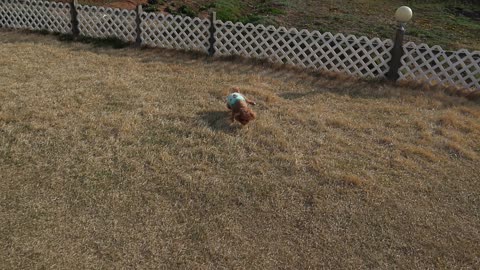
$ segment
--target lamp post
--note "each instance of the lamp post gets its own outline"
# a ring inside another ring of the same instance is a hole
[[[405,27],[407,22],[411,19],[413,14],[411,9],[406,6],[402,6],[397,9],[395,13],[395,18],[398,22],[398,26],[394,43],[394,46],[391,51],[392,58],[389,64],[390,68],[388,74],[387,72],[387,77],[389,80],[396,81],[399,77],[398,71],[400,67],[401,63],[401,58],[403,54],[403,40],[405,32]]]

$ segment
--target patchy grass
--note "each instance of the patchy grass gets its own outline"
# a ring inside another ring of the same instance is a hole
[[[277,21],[281,25],[292,25],[300,28],[317,29],[330,32],[360,35],[371,37],[393,38],[395,29],[394,12],[399,6],[406,5],[410,6],[414,13],[412,20],[407,26],[406,41],[422,42],[431,45],[439,45],[447,49],[457,49],[464,48],[478,51],[480,42],[480,4],[470,1],[400,1],[372,0],[350,1],[346,0],[334,1],[318,1],[312,0],[308,1],[290,0],[291,5],[285,16],[280,16]]]
[[[351,80],[336,80],[329,77],[245,63],[209,59],[202,56],[159,50],[103,47],[90,44],[61,42],[50,36],[0,32],[0,236],[0,259],[4,268],[176,268],[199,269],[223,268],[266,269],[291,268],[478,268],[480,233],[479,196],[480,109],[478,103],[432,91],[428,92],[385,84]],[[249,97],[256,100],[258,119],[244,128],[229,123],[224,98],[231,86],[237,86]]]
[[[238,0],[218,0],[214,2],[215,11],[217,12],[217,19],[224,21],[239,21],[242,16],[242,5],[243,7],[242,1]]]
[[[342,177],[343,182],[347,185],[356,186],[362,186],[365,182],[365,180],[363,180],[359,177],[355,175],[346,175]]]
[[[425,147],[421,147],[414,145],[404,145],[402,148],[402,154],[408,157],[412,157],[413,158],[416,156],[427,160],[432,162],[439,161],[438,157],[431,151],[424,148]],[[420,135],[423,136],[423,135],[424,134]]]

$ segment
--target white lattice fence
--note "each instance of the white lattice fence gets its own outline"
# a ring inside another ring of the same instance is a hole
[[[469,52],[468,50],[461,50],[453,52],[443,50],[441,47],[437,46],[430,47],[425,44],[417,45],[411,42],[404,45],[404,55],[401,60],[402,66],[399,70],[400,80],[413,80],[426,83],[433,85],[438,84],[450,85],[468,88],[473,88],[480,89],[480,51]]]
[[[141,36],[142,40],[142,44],[155,47],[159,47],[175,49],[195,50],[200,51],[207,52],[209,45],[209,31],[210,23],[208,19],[193,18],[178,16],[166,15],[155,13],[151,13],[143,12],[141,15],[142,21],[141,26],[142,32]]]
[[[324,33],[270,26],[215,21],[215,55],[238,55],[255,58],[267,59],[273,62],[293,65],[306,68],[345,72],[354,75],[373,78],[384,77],[389,69],[388,63],[391,58],[392,40],[372,39],[350,35]],[[460,87],[480,89],[480,52],[463,50],[452,52],[446,51],[438,46],[430,47],[424,44],[407,43],[404,47],[404,54],[401,60],[402,65],[399,70],[400,80],[413,80],[433,84],[455,85]],[[141,34],[142,44],[150,46],[208,52],[210,47],[209,36],[210,20],[142,12],[140,16],[141,20]],[[36,0],[0,0],[0,27],[20,29],[43,30],[60,33],[72,33],[70,4]],[[80,5],[77,8],[80,35],[98,38],[114,37],[130,42],[136,40],[136,11]]]
[[[329,33],[322,34],[317,31],[310,32],[306,30],[288,29],[282,27],[278,28],[270,26],[257,25],[216,21],[216,41],[215,46],[217,55],[240,55],[250,57],[268,59],[273,62],[289,64],[302,67],[335,71],[340,71],[363,77],[383,77],[389,69],[388,63],[391,58],[390,50],[393,45],[391,40],[370,39],[366,37],[345,36],[341,34],[333,35]]]
[[[126,41],[135,41],[136,35],[136,12],[128,10],[81,5],[78,5],[77,8],[80,34],[84,36],[98,38],[105,38],[114,37]]]
[[[22,1],[16,0],[0,0],[0,27],[4,27],[20,29],[39,30],[46,30],[52,32],[63,33],[67,33],[71,32],[70,4],[66,3],[60,3],[37,0],[26,0]]]

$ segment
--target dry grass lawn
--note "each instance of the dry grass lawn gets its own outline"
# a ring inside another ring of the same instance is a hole
[[[480,103],[432,91],[397,87],[386,84],[318,76],[238,61],[211,60],[205,57],[159,50],[116,49],[58,41],[55,37],[0,31],[0,260],[4,269],[173,268],[194,269],[233,268],[250,269],[387,268],[480,268]],[[237,86],[257,103],[258,120],[244,128],[229,124],[224,98],[231,86]]]

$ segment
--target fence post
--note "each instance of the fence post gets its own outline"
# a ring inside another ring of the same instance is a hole
[[[71,16],[72,32],[73,38],[76,39],[78,38],[80,32],[79,29],[79,25],[77,7],[78,3],[77,0],[71,0],[70,3]]]
[[[405,31],[405,24],[401,23],[398,28],[396,32],[396,35],[393,48],[391,50],[392,58],[389,63],[389,68],[390,68],[387,74],[387,78],[392,81],[397,81],[400,76],[399,76],[398,72],[401,66],[401,56],[402,58],[404,52],[403,49],[403,42]]]
[[[216,30],[215,26],[216,16],[216,12],[212,12],[210,16],[210,27],[209,31],[210,35],[209,40],[209,45],[208,54],[209,56],[213,56],[215,53],[215,41],[216,43],[215,34]]]
[[[143,5],[139,4],[136,9],[136,37],[135,46],[136,46],[140,47],[142,43],[142,39],[141,34],[142,34],[141,23],[142,22],[141,15],[143,11],[142,6]]]

